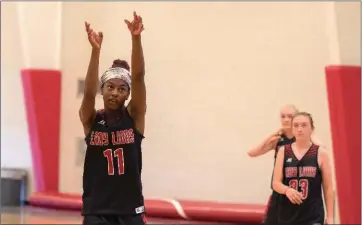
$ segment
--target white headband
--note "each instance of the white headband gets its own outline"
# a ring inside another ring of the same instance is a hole
[[[102,74],[100,81],[101,81],[101,85],[103,85],[109,80],[115,78],[120,79],[126,82],[129,87],[131,87],[131,75],[129,71],[123,68],[117,67],[113,67],[108,69]]]

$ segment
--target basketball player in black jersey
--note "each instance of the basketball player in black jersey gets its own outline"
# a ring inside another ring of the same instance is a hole
[[[297,108],[293,105],[286,105],[281,108],[280,113],[280,120],[282,128],[277,131],[271,135],[260,144],[248,152],[249,156],[254,157],[260,156],[265,154],[271,150],[275,149],[274,156],[274,160],[275,162],[276,155],[279,148],[284,145],[294,143],[295,139],[293,134],[291,125],[293,116],[298,112]],[[278,224],[277,219],[278,221],[277,211],[278,213],[278,198],[279,194],[277,192],[273,191],[269,199],[266,210],[264,219],[263,224],[274,225]]]
[[[143,29],[142,18],[135,13],[132,22],[125,20],[132,37],[131,73],[127,61],[115,60],[111,68],[105,71],[101,77],[100,83],[104,104],[104,110],[95,110],[95,98],[99,85],[98,81],[99,59],[103,36],[102,32],[96,33],[86,22],[86,29],[92,49],[91,57],[85,81],[84,95],[80,109],[79,114],[84,130],[87,147],[84,165],[83,182],[83,193],[82,197],[83,203],[82,215],[84,216],[83,224],[90,225],[100,224],[143,225],[144,201],[142,190],[141,175],[142,162],[141,157],[141,144],[145,127],[146,97],[146,92],[144,76],[145,72],[143,53],[141,42],[141,33]],[[131,96],[129,104],[125,107],[125,101]]]
[[[330,161],[327,152],[319,146],[311,142],[311,135],[314,129],[314,125],[313,120],[310,114],[304,112],[300,112],[295,115],[292,122],[292,127],[296,140],[294,143],[281,147],[278,152],[273,177],[273,189],[277,192],[281,194],[279,202],[278,216],[279,218],[278,225],[302,225],[329,224],[333,224],[333,204],[334,198],[333,193],[331,167]],[[326,210],[327,214],[325,218],[324,205],[322,195],[322,189],[323,187],[324,198],[326,205]]]

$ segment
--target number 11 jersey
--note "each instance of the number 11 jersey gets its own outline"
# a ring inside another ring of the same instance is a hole
[[[98,111],[92,125],[89,133],[85,139],[87,146],[84,164],[83,179],[83,193],[82,197],[83,205],[82,216],[93,215],[134,215],[144,212],[144,200],[142,192],[141,174],[142,166],[142,161],[141,144],[143,137],[135,128],[133,119],[129,115],[128,110],[124,107],[122,117],[117,123],[107,124],[105,118],[103,110]]]

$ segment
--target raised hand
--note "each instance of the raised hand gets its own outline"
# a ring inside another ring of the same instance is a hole
[[[100,49],[102,44],[103,38],[103,33],[101,32],[96,32],[91,28],[89,23],[87,22],[85,22],[85,26],[88,37],[88,39],[92,47],[96,49]]]
[[[134,12],[133,15],[133,20],[131,23],[128,19],[124,20],[127,25],[128,28],[133,36],[139,36],[142,32],[144,29],[144,27],[142,21],[142,17],[136,14],[138,13]]]

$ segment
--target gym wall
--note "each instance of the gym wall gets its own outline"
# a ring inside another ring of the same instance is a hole
[[[123,20],[131,17],[134,9],[143,16],[145,27],[143,42],[147,66],[146,73],[148,111],[143,153],[144,164],[143,175],[145,197],[156,197],[237,202],[265,203],[271,191],[270,186],[273,158],[271,154],[253,160],[247,156],[246,152],[279,127],[278,109],[285,103],[293,103],[303,110],[312,113],[316,127],[316,136],[325,144],[333,159],[324,69],[328,64],[360,64],[359,27],[360,12],[358,3],[260,3],[235,2],[231,3],[195,3],[165,3],[161,2],[143,3],[106,2],[102,3],[88,2],[19,3],[5,2],[2,6],[1,19],[2,33],[1,92],[2,166],[27,168],[32,171],[29,136],[22,83],[19,70],[26,68],[35,68],[60,70],[62,74],[61,87],[60,142],[49,151],[59,152],[59,191],[73,193],[81,193],[82,161],[84,150],[82,144],[82,129],[78,119],[78,110],[81,100],[79,80],[84,79],[91,50],[84,29],[84,20],[89,21],[95,29],[105,32],[100,67],[102,72],[117,58],[130,60],[131,38]],[[102,107],[101,95],[97,100],[97,108]]]

